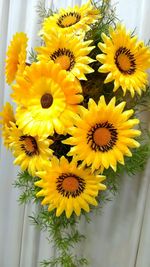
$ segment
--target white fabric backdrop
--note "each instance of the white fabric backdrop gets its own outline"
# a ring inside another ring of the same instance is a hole
[[[150,232],[149,228],[150,222],[150,214],[149,216],[150,203],[149,168],[148,165],[144,173],[132,178],[124,177],[121,186],[120,192],[114,199],[103,208],[102,214],[92,218],[92,222],[88,225],[82,222],[81,228],[87,236],[87,240],[82,244],[80,249],[81,253],[85,253],[90,260],[90,267],[150,267],[150,261],[149,251],[150,243]],[[0,267],[39,267],[39,261],[45,258],[49,258],[54,252],[53,247],[48,244],[44,234],[39,233],[30,223],[28,217],[35,208],[32,206],[24,207],[18,205],[17,201],[19,193],[12,185],[17,173],[17,169],[12,164],[13,159],[9,152],[6,150],[0,142],[0,245]],[[17,31],[24,31],[28,34],[29,40],[29,48],[36,45],[38,41],[36,34],[38,30],[38,19],[35,8],[40,1],[38,0],[0,0],[0,34],[1,38],[0,47],[0,109],[3,103],[10,100],[9,94],[11,89],[4,83],[4,63],[6,48],[13,34]],[[120,19],[124,21],[128,28],[134,29],[135,27],[141,38],[147,41],[150,37],[149,17],[150,11],[150,5],[149,0],[119,0],[117,6],[117,12]],[[55,7],[59,8],[61,6],[73,5],[76,3],[80,4],[87,1],[75,0],[55,0]],[[48,0],[44,1],[47,8],[53,5],[52,1]]]

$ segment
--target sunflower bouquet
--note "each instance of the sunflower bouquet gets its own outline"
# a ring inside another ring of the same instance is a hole
[[[41,266],[52,266],[77,267],[89,264],[85,257],[80,258],[72,252],[72,248],[85,237],[78,230],[78,223],[83,216],[89,221],[90,214],[95,212],[107,199],[110,192],[116,192],[119,179],[124,173],[133,174],[142,170],[150,154],[149,143],[149,135],[145,124],[140,122],[141,111],[149,109],[150,95],[147,70],[150,66],[150,49],[142,41],[138,41],[136,35],[126,30],[125,26],[117,22],[113,8],[108,1],[103,0],[98,3],[88,2],[80,7],[79,6],[71,7],[57,11],[45,10],[41,5],[38,10],[42,20],[41,29],[39,33],[41,40],[41,45],[30,52],[31,56],[27,57],[27,47],[28,39],[26,34],[22,32],[15,34],[8,48],[6,62],[6,81],[12,88],[11,97],[15,104],[15,112],[10,104],[6,103],[1,113],[2,134],[5,146],[10,150],[15,158],[14,164],[19,165],[21,170],[14,185],[21,189],[20,202],[25,203],[32,201],[38,206],[38,211],[30,217],[34,223],[47,230],[57,249],[57,255],[49,260],[44,260]]]

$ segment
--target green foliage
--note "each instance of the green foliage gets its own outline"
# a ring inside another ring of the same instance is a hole
[[[63,255],[57,258],[51,258],[53,259],[49,261],[43,260],[45,261],[41,262],[41,266],[44,267],[48,267],[46,266],[53,267],[61,266],[66,267],[73,267],[86,266],[88,265],[88,261],[84,258],[80,258],[78,259],[74,256],[71,254],[66,256],[66,254],[63,254]]]
[[[135,95],[135,97],[129,101],[129,97],[127,95],[125,99],[127,102],[127,107],[130,108],[134,109],[135,113],[138,115],[139,115],[143,112],[146,111],[150,111],[150,88],[148,85],[145,92],[143,91],[141,96],[137,95]]]
[[[56,217],[55,212],[51,212],[51,213],[47,211],[47,208],[41,207],[39,212],[37,213],[39,214],[33,214],[30,218],[34,224],[38,226],[41,230],[46,230],[49,234],[49,240],[50,242],[54,242],[55,247],[57,250],[57,256],[53,257],[49,260],[44,260],[41,264],[41,266],[58,266],[73,267],[83,266],[87,264],[87,260],[84,258],[79,258],[73,253],[74,249],[78,243],[85,239],[85,236],[81,234],[80,233],[77,228],[78,228],[79,219],[74,215],[72,215],[70,219],[66,218],[65,214],[62,214],[61,217]]]
[[[40,19],[40,23],[46,18],[53,15],[53,14],[57,12],[51,9],[46,9],[45,6],[45,1],[41,1],[37,6],[36,10]]]
[[[40,18],[39,23],[42,23],[44,19],[49,17],[53,15],[58,11],[53,9],[55,8],[51,9],[53,8],[46,9],[45,6],[45,1],[41,1],[37,6],[36,10],[39,17]]]
[[[21,193],[19,199],[20,204],[25,204],[34,199],[36,200],[36,194],[38,191],[37,187],[35,187],[34,182],[37,181],[37,177],[34,177],[30,176],[28,172],[26,171],[22,172],[20,172],[17,177],[16,181],[14,182],[14,186],[20,189],[21,191]]]
[[[139,172],[144,171],[144,168],[148,159],[150,155],[150,145],[148,144],[143,144],[145,145],[141,145],[141,147],[135,150],[132,157],[126,159],[124,169],[127,174],[131,176],[136,174],[137,173],[141,173]]]
[[[29,60],[32,65],[33,62],[37,62],[38,61],[37,58],[37,52],[36,54],[35,50],[31,49],[31,51],[29,53]]]
[[[85,40],[93,40],[95,46],[97,47],[97,44],[102,41],[101,35],[102,33],[109,34],[109,27],[111,26],[115,26],[118,19],[117,18],[115,12],[115,7],[113,7],[110,3],[110,1],[100,0],[102,1],[96,1],[98,2],[94,4],[99,11],[100,11],[101,17],[102,18],[98,19],[96,23],[95,23],[91,26],[91,30],[86,33]],[[94,58],[97,54],[97,49],[95,49],[91,52],[90,56]]]

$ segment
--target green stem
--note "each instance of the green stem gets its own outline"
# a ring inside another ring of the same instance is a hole
[[[49,241],[54,243],[54,246],[56,250],[56,256],[52,257],[48,260],[44,260],[41,264],[42,267],[47,267],[45,266],[54,267],[75,267],[84,266],[88,264],[88,260],[82,257],[81,258],[76,255],[75,255],[74,251],[78,243],[79,243],[86,237],[78,232],[78,223],[79,221],[75,215],[72,215],[70,219],[67,219],[65,215],[64,214],[57,218],[54,212],[49,213],[49,212],[42,207],[40,211],[36,214],[35,213],[32,217],[30,216],[31,220],[32,218],[33,223],[40,227],[40,229],[45,230],[48,232],[49,236]]]

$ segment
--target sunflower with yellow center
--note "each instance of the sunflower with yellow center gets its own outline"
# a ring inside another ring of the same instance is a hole
[[[150,66],[150,51],[149,47],[144,46],[143,42],[137,41],[137,36],[131,36],[131,33],[126,31],[125,26],[118,24],[115,30],[111,28],[109,32],[111,37],[106,36],[103,32],[102,37],[104,43],[99,43],[98,45],[103,54],[97,55],[97,60],[101,62],[102,66],[99,68],[99,72],[105,73],[109,72],[104,82],[106,83],[114,81],[114,91],[121,87],[125,96],[126,91],[130,91],[132,97],[134,97],[136,91],[141,96],[141,92],[146,90],[146,86],[148,82],[148,77],[146,71]]]
[[[71,36],[62,34],[63,33],[53,33],[49,38],[45,38],[46,42],[46,46],[41,47],[37,47],[36,50],[38,53],[37,60],[49,62],[47,61],[52,60],[60,65],[62,69],[66,70],[67,72],[72,74],[80,80],[87,80],[84,74],[86,74],[90,73],[94,71],[88,64],[93,62],[96,61],[87,56],[91,51],[94,47],[95,46],[88,46],[90,45],[92,41],[90,40],[85,42],[81,40],[81,38],[75,36],[72,38]]]
[[[98,194],[100,190],[105,190],[106,186],[101,183],[105,178],[104,176],[100,175],[95,176],[91,174],[90,169],[84,169],[79,166],[77,168],[77,163],[73,161],[69,163],[65,157],[61,157],[59,161],[56,157],[52,157],[51,164],[52,165],[46,166],[45,172],[37,172],[37,176],[38,176],[42,179],[36,182],[35,185],[42,188],[37,194],[37,197],[44,197],[44,198],[41,204],[44,205],[48,205],[48,210],[51,211],[56,208],[56,216],[60,216],[65,210],[65,212],[68,219],[74,211],[77,216],[81,215],[80,214],[82,209],[89,213],[90,207],[89,209],[89,204],[97,206],[98,204],[95,198]]]
[[[37,136],[32,137],[34,136],[24,134],[14,123],[11,123],[12,127],[10,128],[9,145],[10,149],[11,149],[13,154],[16,159],[14,160],[14,164],[19,165],[20,165],[21,169],[24,170],[28,170],[29,174],[30,174],[35,177],[36,171],[43,170],[44,170],[45,166],[49,164],[50,164],[50,160],[52,156],[53,152],[49,147],[53,142],[51,139],[41,138]]]
[[[101,16],[99,10],[94,7],[91,2],[92,1],[88,1],[88,2],[80,7],[76,5],[74,8],[69,7],[66,9],[60,9],[58,13],[45,19],[43,25],[43,27],[40,33],[43,35],[47,34],[50,35],[54,28],[56,32],[61,31],[63,35],[64,34],[73,34],[79,32],[85,32],[89,30],[90,29],[89,25],[95,22],[96,22],[97,19],[101,18]]]
[[[10,140],[9,140],[11,124],[12,122],[15,123],[15,117],[12,106],[7,102],[4,107],[2,111],[1,113],[0,111],[0,117],[2,117],[1,121],[0,119],[0,123],[2,126],[2,134],[4,141],[4,145],[8,148],[9,148]]]
[[[18,104],[18,107],[16,113],[17,124],[21,130],[22,129],[24,133],[34,136],[38,135],[39,136],[48,136],[54,134],[54,130],[59,134],[64,134],[67,127],[73,124],[73,118],[75,118],[79,108],[78,104],[82,101],[83,97],[79,94],[82,90],[81,86],[77,79],[71,80],[68,76],[66,71],[61,69],[59,65],[52,61],[48,63],[43,62],[33,63],[30,67],[26,67],[26,71],[25,75],[17,79],[17,84],[12,87],[14,91],[12,96]]]
[[[26,65],[26,53],[27,43],[28,39],[25,33],[21,32],[20,33],[16,33],[13,37],[8,48],[6,62],[6,67],[5,71],[6,75],[6,80],[8,84],[11,84],[15,79],[17,75],[18,74],[23,72]]]
[[[139,119],[129,119],[133,114],[133,110],[129,110],[123,111],[126,103],[122,101],[119,105],[115,106],[115,97],[110,101],[108,105],[106,104],[104,96],[101,96],[98,105],[91,98],[88,105],[88,110],[83,108],[81,115],[75,123],[75,127],[68,129],[68,132],[73,136],[62,142],[73,146],[68,154],[70,156],[74,156],[78,160],[83,161],[83,165],[91,166],[93,171],[98,170],[102,171],[106,168],[112,167],[116,172],[117,162],[124,164],[124,155],[131,157],[132,154],[129,148],[134,148],[139,147],[139,143],[132,138],[140,135],[141,131],[131,128],[135,125],[139,123]]]

